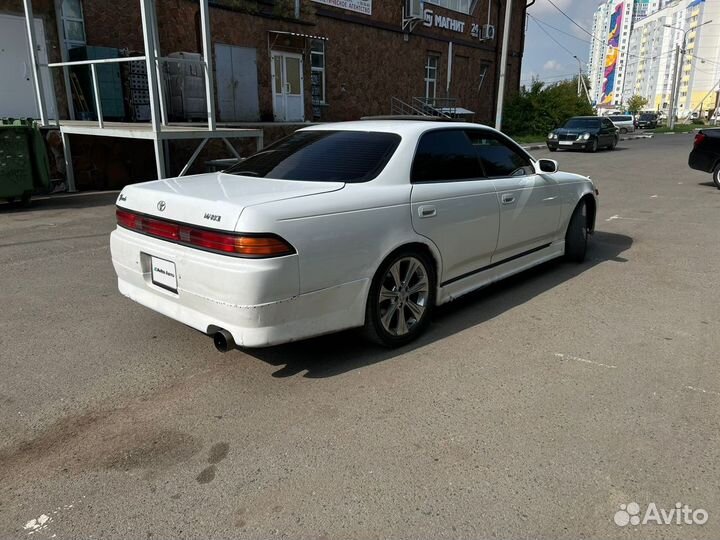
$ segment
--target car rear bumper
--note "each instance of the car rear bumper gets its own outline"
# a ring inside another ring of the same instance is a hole
[[[689,155],[688,163],[689,167],[693,169],[705,172],[712,173],[716,164],[720,161],[720,156],[706,151],[700,148],[694,148]]]
[[[259,347],[280,344],[363,324],[369,280],[360,280],[299,295],[298,255],[268,259],[244,259],[213,254],[159,240],[119,228],[111,234],[111,248],[113,265],[117,274],[119,291],[135,302],[209,335],[221,328],[230,332],[238,346]],[[177,292],[172,292],[152,283],[150,269],[150,255],[175,263],[177,278]]]

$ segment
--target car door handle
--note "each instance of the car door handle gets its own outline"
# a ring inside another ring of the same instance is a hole
[[[501,200],[503,204],[511,204],[515,202],[515,196],[511,194],[504,194],[501,196]]]
[[[437,215],[437,211],[435,206],[420,206],[418,209],[418,214],[420,218],[428,218],[433,217]]]

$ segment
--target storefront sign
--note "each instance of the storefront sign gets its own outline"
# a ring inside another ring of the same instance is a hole
[[[367,15],[372,15],[372,0],[313,0],[314,2],[330,6],[355,11]]]
[[[464,33],[466,23],[463,21],[440,15],[435,15],[431,9],[425,9],[423,13],[424,22],[422,23],[427,27],[436,27],[445,29],[460,33]]]

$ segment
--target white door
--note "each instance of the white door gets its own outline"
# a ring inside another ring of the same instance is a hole
[[[475,152],[464,130],[456,129],[443,129],[429,132],[422,136],[413,162],[411,203],[412,225],[416,232],[432,240],[442,253],[443,275],[439,277],[443,286],[471,276],[488,267],[496,247],[499,228],[499,207],[494,182],[484,177]]]
[[[500,228],[496,250],[492,260],[493,264],[528,254],[548,246],[556,237],[560,220],[562,203],[557,182],[549,175],[537,175],[531,161],[526,153],[511,141],[497,134],[481,130],[468,130],[469,135],[477,151],[486,174],[494,183],[500,209]]]
[[[31,58],[29,50],[24,18],[10,15],[0,15],[0,75],[0,117],[29,118],[39,118],[39,112],[36,105]],[[49,118],[55,118],[54,92],[52,86],[48,68],[40,68],[48,114]],[[39,62],[44,64],[48,63],[44,28],[41,18],[35,18],[35,37],[38,50]]]
[[[252,48],[231,46],[222,44],[216,44],[216,77],[220,120],[225,122],[242,121],[258,121],[260,117],[259,108],[256,49]]]
[[[273,92],[274,117],[276,121],[304,121],[304,96],[303,87],[304,83],[303,70],[303,60],[300,54],[272,51],[271,71]]]

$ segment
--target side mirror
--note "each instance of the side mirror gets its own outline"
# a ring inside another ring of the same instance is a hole
[[[556,173],[559,169],[559,165],[557,161],[549,159],[540,159],[536,162],[536,166],[538,170],[538,173]]]

